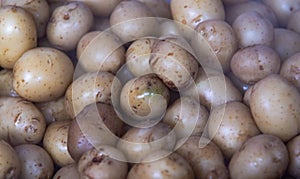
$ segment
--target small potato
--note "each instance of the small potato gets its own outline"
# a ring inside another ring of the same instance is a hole
[[[300,91],[300,77],[299,79],[300,71],[300,53],[296,53],[287,59],[283,62],[280,71],[280,75],[284,77],[289,81]]]
[[[128,122],[132,121],[132,125],[134,126],[136,122],[141,123],[152,120],[156,123],[156,121],[160,120],[165,113],[170,98],[170,94],[169,90],[161,80],[154,74],[148,74],[135,78],[134,78],[127,82],[123,87],[121,91],[120,98],[120,106],[124,115],[132,119]]]
[[[12,70],[4,69],[5,70],[0,70],[0,96],[7,96],[18,97],[18,95],[14,89],[13,88],[13,72]]]
[[[175,101],[169,106],[163,119],[163,122],[171,126],[175,132],[177,137],[177,140],[183,138],[189,137],[191,135],[198,135],[202,134],[206,125],[209,114],[206,108],[202,105],[197,100],[190,97],[181,97]]]
[[[274,37],[274,30],[273,26],[270,21],[266,19],[257,12],[256,11],[252,11],[250,12],[246,12],[242,14],[236,18],[232,25],[232,27],[235,33],[239,43],[239,47],[242,48],[254,45],[256,45],[260,44],[269,46],[273,45]]]
[[[72,82],[72,83],[68,88],[65,94],[65,106],[68,114],[73,118],[81,111],[83,110],[83,108],[89,104],[99,102],[107,104],[112,104],[111,99],[115,92],[117,94],[121,89],[121,85],[116,77],[112,74],[108,72],[89,72],[91,73],[86,73],[81,76]]]
[[[257,12],[262,16],[267,19],[272,23],[274,27],[277,27],[278,25],[277,17],[276,16],[272,9],[268,6],[264,4],[260,1],[256,1],[248,0],[245,2],[225,6],[226,16],[226,21],[230,24],[232,24],[237,17],[243,13],[253,11]],[[224,0],[226,1],[228,0]]]
[[[249,88],[245,91],[243,99],[243,103],[247,105],[248,106],[250,106],[251,93],[252,93],[253,86],[249,86]]]
[[[252,91],[250,101],[250,106],[251,112],[256,123],[258,127],[262,133],[275,135],[281,139],[286,142],[298,134],[299,130],[300,118],[300,95],[295,86],[290,83],[284,78],[276,74],[272,74],[261,80],[254,85]]]
[[[229,102],[213,108],[210,114],[207,127],[209,136],[215,144],[219,147],[226,158],[230,159],[235,152],[238,151],[245,141],[254,136],[260,134],[260,132],[257,127],[252,117],[249,107],[240,102]]]
[[[64,97],[62,97],[60,98],[52,101],[39,103],[35,103],[36,107],[41,111],[46,120],[47,125],[51,123],[56,121],[71,120],[71,118],[67,113],[64,102],[65,102]]]
[[[52,176],[54,172],[54,165],[52,160],[49,154],[41,147],[37,145],[31,144],[21,144],[23,145],[19,145],[14,148],[20,160],[21,164],[21,169],[20,176],[22,176],[22,179],[37,179],[41,178],[46,179],[51,179]]]
[[[1,128],[0,133],[0,138],[5,140],[14,146],[16,145],[28,143],[36,144],[40,142],[43,138],[46,126],[46,122],[43,115],[34,104],[21,98],[17,97],[0,97],[0,114],[2,114],[0,117],[0,124]]]
[[[281,28],[275,28],[274,31],[274,37],[275,35],[274,42],[274,49],[276,50],[280,57],[282,61],[283,61],[288,58],[295,54],[295,53],[300,52],[300,34],[290,30]]]
[[[70,164],[60,168],[55,174],[53,178],[54,179],[80,179],[79,170],[78,172],[77,166],[74,162],[73,164]]]
[[[279,0],[262,0],[262,2],[268,6],[273,10],[276,15],[278,19],[279,25],[282,27],[286,27],[287,24],[291,14],[298,9],[300,9],[300,1],[298,0],[287,0],[283,1]]]
[[[21,56],[24,52],[37,46],[37,33],[35,23],[30,13],[22,8],[14,6],[5,6],[0,9],[0,66],[4,68],[12,69],[15,63]]]
[[[78,162],[78,170],[80,174],[80,178],[83,179],[95,178],[100,179],[125,179],[127,175],[128,171],[128,164],[126,163],[126,159],[123,153],[119,150],[113,147],[104,145],[101,145],[88,151],[83,154]]]
[[[271,135],[261,134],[263,135],[258,135],[251,138],[243,145],[239,151],[235,153],[231,160],[229,164],[229,170],[231,178],[281,178],[283,175],[288,165],[288,152],[286,147],[282,141],[277,137]]]
[[[172,151],[175,145],[176,141],[176,135],[174,131],[166,124],[163,123],[159,123],[151,127],[145,128],[136,128],[134,127],[129,129],[118,142],[117,147],[119,149],[124,153],[130,163],[138,163],[142,161],[146,156],[158,150],[165,150]]]
[[[300,7],[299,9],[293,12],[289,17],[287,25],[287,29],[289,29],[295,32],[300,33],[300,25],[298,21],[298,20],[300,17]]]
[[[151,50],[155,40],[150,38],[142,38],[144,39],[139,39],[133,42],[129,47],[126,52],[126,64],[128,69],[133,75],[137,77],[140,76],[147,74],[152,73],[152,71],[149,62],[151,54]]]
[[[178,141],[177,142],[176,148],[176,152],[186,159],[192,167],[195,174],[195,177],[199,179],[204,178],[218,178],[227,179],[229,174],[224,162],[224,158],[222,153],[218,146],[213,143],[214,142],[208,141],[209,139],[200,139],[200,136],[192,136],[187,139],[182,139]],[[207,145],[203,147],[200,147],[200,144],[201,140],[205,143],[207,143]]]
[[[142,179],[140,178],[149,179],[155,178],[172,179],[194,179],[194,173],[190,165],[183,157],[176,153],[171,153],[168,151],[163,150],[159,150],[147,156],[144,160],[144,162],[135,164],[130,170],[128,174],[127,179]]]
[[[197,75],[198,71],[198,62],[192,54],[187,51],[183,45],[177,43],[178,38],[174,37],[169,37],[171,38],[166,37],[165,39],[155,41],[152,47],[151,55],[149,63],[152,71],[158,75],[158,77],[162,79],[166,86],[173,90],[178,91],[186,89],[190,85],[192,84]]]
[[[75,49],[78,42],[83,35],[91,29],[93,22],[93,15],[89,8],[83,3],[79,2],[71,2],[57,7],[52,14],[48,23],[46,31],[48,40],[52,44],[57,48],[62,50],[67,51]]]
[[[177,21],[181,22],[182,24],[190,26],[193,29],[200,23],[206,20],[215,19],[220,20],[224,20],[225,18],[225,13],[223,5],[221,0],[197,0],[199,1],[191,0],[184,0],[186,1],[178,0],[173,0],[170,2],[171,8],[171,12],[174,20]]]
[[[49,6],[47,0],[6,0],[2,0],[2,4],[3,6],[10,5],[18,6],[25,9],[26,10],[32,15],[36,25],[38,37],[42,37],[45,35],[45,31],[48,20],[49,20],[50,14]]]
[[[83,69],[88,72],[103,71],[111,72],[112,73],[116,73],[119,69],[124,63],[125,59],[125,50],[120,41],[118,37],[111,32],[107,31],[94,31],[86,34],[81,38],[77,45],[77,57],[81,66],[82,64]]]
[[[44,102],[54,100],[64,95],[67,88],[72,81],[74,69],[71,59],[64,53],[60,51],[53,48],[42,47],[38,47],[27,51],[24,53],[16,63],[13,69],[13,86],[16,92],[22,97],[28,100],[35,102]]]
[[[15,179],[19,177],[20,176],[21,166],[20,160],[16,152],[8,143],[3,140],[0,140],[0,178],[11,179],[9,178]]]
[[[71,122],[72,121],[56,121],[49,125],[46,130],[43,140],[43,146],[45,150],[49,153],[53,160],[55,164],[62,167],[72,163],[74,163],[74,161],[71,157],[68,151],[67,142],[68,144],[68,134]]]
[[[280,68],[281,62],[280,58],[276,51],[274,50],[270,47],[263,45],[255,45],[253,46],[244,48],[236,52],[232,58],[230,64],[231,62],[231,69],[234,75],[241,80],[241,81],[251,85],[271,74],[275,74],[279,72]]]
[[[154,15],[159,17],[172,19],[171,11],[170,9],[170,5],[167,0],[137,0],[147,5],[153,13]]]
[[[117,5],[123,0],[108,0],[110,1],[104,0],[76,0],[84,3],[91,9],[94,15],[99,16],[109,16]],[[64,0],[70,2],[75,0]]]
[[[289,159],[288,174],[296,178],[300,177],[300,160],[299,156],[300,148],[300,136],[298,135],[287,143],[287,147],[289,154]]]
[[[154,35],[156,33],[153,27],[157,27],[158,25],[156,18],[149,18],[154,16],[151,10],[147,6],[147,5],[139,1],[135,0],[126,0],[128,1],[123,1],[118,4],[113,11],[110,17],[111,30],[121,38],[125,43],[131,41],[141,38]]]
[[[216,106],[226,103],[230,101],[241,101],[242,99],[242,95],[240,91],[235,87],[229,78],[222,73],[216,72],[214,70],[208,69],[204,69],[208,71],[205,71],[202,68],[199,72],[195,81],[195,86],[191,86],[188,90],[184,91],[183,94],[185,96],[191,96],[199,99],[200,103],[207,107],[209,109],[210,109]]]
[[[95,146],[102,145],[109,145],[113,146],[116,145],[117,141],[125,132],[124,128],[124,124],[120,118],[119,118],[114,110],[113,106],[108,105],[106,104],[99,103],[95,104],[91,104],[85,107],[83,111],[79,113],[75,120],[72,121],[69,131],[68,136],[68,140],[67,147],[68,145],[68,150],[72,158],[76,161],[78,161],[82,154],[87,151],[91,149]]]
[[[229,71],[230,71],[230,62],[231,58],[236,50],[237,50],[238,45],[238,41],[234,32],[232,28],[229,24],[222,20],[207,20],[203,22],[198,24],[195,28],[197,32],[197,34],[202,36],[207,42],[219,61],[221,65],[224,72],[225,73]]]

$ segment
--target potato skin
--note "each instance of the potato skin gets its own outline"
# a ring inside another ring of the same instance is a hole
[[[295,53],[295,54],[283,61],[280,71],[280,75],[284,77],[289,81],[300,91],[300,80],[299,76],[300,62],[300,53]]]
[[[292,176],[296,178],[300,177],[300,168],[299,170],[300,162],[300,156],[298,155],[300,151],[300,136],[298,135],[292,139],[287,143],[287,147],[289,154],[289,163],[288,170],[287,172]]]
[[[235,153],[231,160],[229,164],[229,170],[231,178],[243,178],[247,179],[264,178],[268,179],[275,178],[281,178],[283,175],[288,165],[288,152],[286,147],[282,141],[278,137],[271,135],[265,134],[261,134],[263,135],[258,135],[251,138],[243,145],[239,151]]]
[[[60,168],[55,174],[53,177],[53,179],[80,179],[79,170],[78,172],[77,166],[74,162],[73,164],[70,164]]]
[[[0,138],[5,140],[9,142],[13,146],[21,144],[30,143],[36,144],[40,142],[43,138],[46,127],[46,122],[43,115],[34,104],[28,101],[18,97],[0,97],[0,113],[4,115],[0,115],[0,124],[1,128],[0,133]]]
[[[0,140],[0,178],[17,178],[20,176],[21,166],[19,158],[16,152],[8,143],[3,140]]]
[[[261,80],[254,85],[252,91],[250,99],[250,106],[251,112],[256,123],[261,132],[267,134],[272,134],[279,137],[284,141],[287,141],[298,134],[299,130],[300,116],[300,95],[295,87],[284,78],[277,74],[272,74]]]

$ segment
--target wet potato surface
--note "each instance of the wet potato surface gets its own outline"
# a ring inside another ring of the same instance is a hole
[[[0,179],[71,179],[197,179],[208,178],[233,179],[272,178],[292,179],[300,178],[299,146],[300,118],[300,0],[109,0],[1,0],[0,5]]]

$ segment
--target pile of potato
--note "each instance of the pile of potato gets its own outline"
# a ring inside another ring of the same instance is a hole
[[[267,178],[300,178],[300,59],[300,0],[108,0],[0,0],[0,178],[25,179],[41,178],[68,179],[86,178],[113,179],[150,179],[154,178],[175,179],[230,178],[234,179]]]

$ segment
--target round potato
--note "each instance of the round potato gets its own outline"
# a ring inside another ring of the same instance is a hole
[[[21,144],[23,145],[19,145],[14,148],[20,160],[21,164],[21,169],[20,176],[22,176],[22,179],[28,179],[39,178],[50,179],[52,176],[54,172],[54,165],[52,160],[49,154],[41,147],[37,145],[31,144]]]
[[[80,179],[79,170],[78,172],[77,166],[74,162],[73,164],[70,164],[60,168],[55,174],[53,178],[54,179]]]
[[[254,136],[260,134],[260,132],[257,127],[252,117],[249,107],[240,102],[228,102],[228,103],[217,106],[213,108],[210,114],[207,127],[209,136],[215,144],[219,147],[226,158],[230,159],[235,152],[238,151],[245,141]]]
[[[176,152],[186,159],[189,163],[193,169],[196,178],[222,178],[227,179],[229,174],[224,162],[224,158],[222,153],[218,146],[216,145],[208,139],[204,138],[200,139],[200,136],[192,136],[187,139],[182,139],[178,141],[177,142],[176,148]],[[206,146],[202,147],[199,145],[201,141],[208,144]]]
[[[117,147],[119,149],[123,152],[130,163],[138,163],[142,161],[146,156],[158,150],[165,150],[172,151],[175,145],[176,141],[176,135],[174,131],[166,124],[162,123],[159,123],[151,127],[145,128],[136,128],[134,127],[129,129],[118,142]]]
[[[184,0],[186,1],[178,0],[173,0],[170,2],[171,7],[171,11],[173,19],[180,22],[181,23],[189,26],[193,29],[200,23],[206,20],[215,19],[220,20],[224,20],[225,18],[225,13],[223,5],[221,0],[200,0],[196,1],[192,0]]]
[[[47,127],[43,140],[43,146],[45,150],[49,153],[53,160],[55,164],[62,167],[72,163],[74,163],[74,161],[71,157],[68,151],[67,142],[68,144],[68,134],[71,122],[72,121],[56,121],[58,122],[54,122]]]
[[[117,149],[113,147],[104,145],[101,145],[88,151],[83,154],[78,162],[78,170],[80,174],[80,178],[85,179],[91,178],[104,179],[125,179],[127,175],[128,171],[128,164],[126,163],[126,159],[123,153]]]
[[[127,179],[138,179],[143,178],[148,179],[152,178],[175,179],[194,179],[194,173],[190,165],[183,157],[176,153],[171,153],[171,155],[169,151],[161,150],[159,150],[155,152],[148,155],[144,160],[144,162],[135,164],[130,170],[128,174]]]
[[[167,0],[138,0],[141,2],[147,5],[153,13],[156,16],[164,18],[168,18],[171,19],[172,17],[170,7],[170,2],[169,4]]]
[[[0,140],[0,178],[17,178],[20,176],[21,166],[20,160],[16,152],[8,143],[3,140]]]
[[[107,31],[94,31],[86,34],[81,38],[77,45],[77,58],[79,59],[79,63],[83,68],[86,72],[105,71],[110,72],[115,74],[124,63],[125,59],[125,50],[120,41],[118,37],[111,32]]]
[[[12,6],[5,6],[0,9],[0,66],[4,68],[12,69],[15,63],[21,56],[24,52],[37,46],[37,32],[36,28],[35,23],[30,13],[20,7]]]
[[[229,164],[229,170],[231,178],[281,178],[283,175],[288,165],[288,152],[286,147],[282,141],[278,137],[271,135],[261,134],[263,135],[258,135],[251,138],[241,147],[239,151],[235,153],[231,160]]]
[[[65,106],[68,114],[73,118],[81,111],[83,110],[83,108],[89,104],[99,102],[107,104],[112,104],[111,98],[115,93],[117,94],[121,89],[121,85],[116,77],[112,74],[108,72],[89,72],[91,73],[86,73],[81,76],[73,81],[71,85],[68,88],[65,94]]]
[[[300,104],[300,95],[295,86],[290,83],[284,78],[276,74],[272,74],[261,80],[254,85],[252,91],[250,99],[250,106],[251,112],[258,127],[262,133],[271,134],[276,136],[280,138],[284,141],[287,141],[298,134],[299,130],[298,127],[300,123]]]
[[[21,98],[17,97],[0,97],[0,114],[2,114],[0,117],[0,124],[1,128],[0,133],[0,138],[5,140],[14,146],[17,145],[28,143],[36,144],[40,142],[43,138],[46,127],[46,122],[44,117],[42,114],[34,104]]]
[[[74,70],[72,62],[68,56],[64,53],[60,51],[53,48],[39,47],[26,51],[20,58],[16,63],[13,69],[13,86],[17,93],[22,97],[28,100],[35,102],[42,102],[54,100],[64,95],[67,88],[72,81]]]
[[[279,72],[281,64],[281,61],[279,56],[275,50],[274,50],[270,47],[263,45],[255,45],[253,46],[247,47],[240,50],[235,53],[231,60],[230,64],[233,74],[243,82],[251,85],[271,74],[275,74]]]
[[[300,136],[298,135],[287,143],[287,147],[289,154],[289,160],[288,173],[292,176],[296,178],[300,177],[300,159],[298,153],[299,155],[300,150],[299,145],[300,147]]]
[[[59,49],[67,51],[75,49],[78,42],[83,35],[91,29],[93,22],[93,15],[90,9],[83,3],[74,1],[76,2],[71,2],[57,7],[52,14],[48,23],[46,31],[49,42]]]
[[[206,125],[209,114],[206,108],[202,105],[196,99],[189,97],[181,97],[173,102],[172,105],[169,106],[163,119],[163,122],[171,126],[175,132],[176,134],[177,140],[183,138],[189,137],[191,135],[198,135],[202,134]]]
[[[289,81],[300,91],[300,80],[299,76],[300,64],[300,53],[296,53],[290,57],[283,62],[280,71],[280,75],[284,77]]]
[[[38,37],[42,37],[45,35],[46,27],[48,21],[50,16],[50,12],[49,7],[47,0],[29,0],[31,1],[25,0],[2,0],[2,5],[4,6],[11,5],[18,6],[26,10],[31,14],[35,22]]]
[[[239,43],[239,47],[242,48],[254,45],[262,44],[263,45],[271,46],[273,45],[274,37],[274,30],[273,26],[270,21],[266,19],[256,11],[249,11],[251,12],[246,12],[242,14],[236,18],[232,25],[232,27],[235,33]]]

